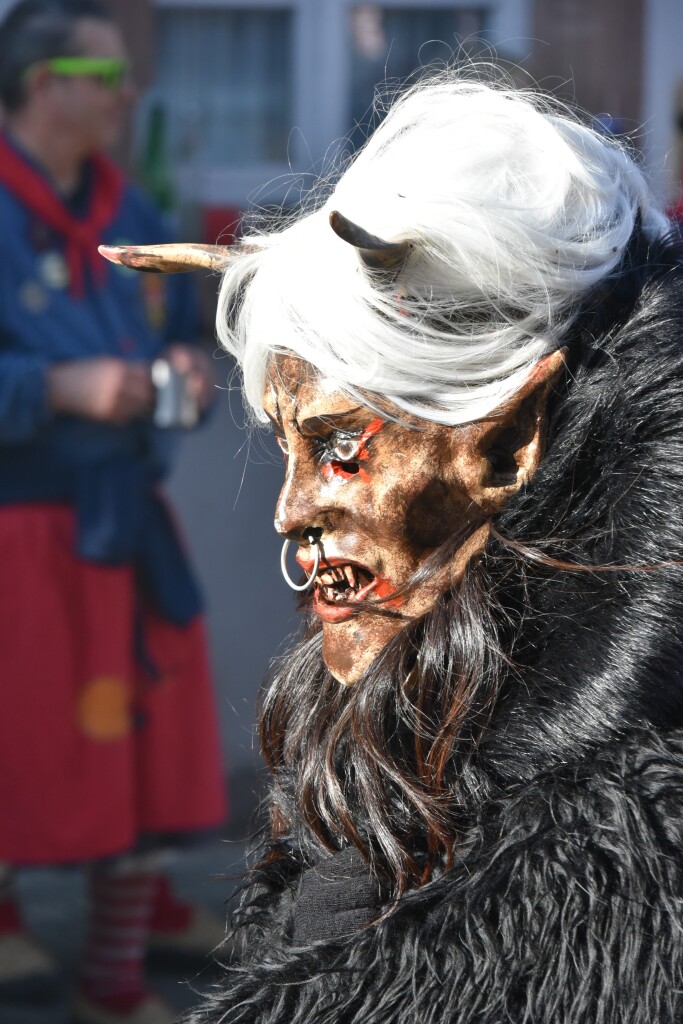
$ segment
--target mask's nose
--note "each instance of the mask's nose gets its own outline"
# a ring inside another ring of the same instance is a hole
[[[313,536],[317,541],[323,533],[321,510],[315,486],[308,473],[302,472],[298,460],[292,455],[289,460],[285,480],[276,505],[274,527],[278,534],[300,544],[310,543],[309,537]]]
[[[322,543],[325,519],[325,511],[320,502],[319,485],[314,475],[308,472],[307,462],[301,463],[294,452],[290,449],[285,481],[278,499],[274,523],[275,531],[283,537],[283,547],[281,557],[281,566],[284,578],[293,590],[304,591],[313,586],[323,552]],[[305,568],[308,578],[303,584],[296,584],[290,577],[286,562],[289,546],[293,543],[307,551],[299,557],[307,563]]]

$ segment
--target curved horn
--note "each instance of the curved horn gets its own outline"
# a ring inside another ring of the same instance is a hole
[[[351,245],[358,249],[359,256],[364,265],[370,269],[387,270],[396,270],[401,267],[409,255],[412,245],[411,241],[395,242],[389,242],[371,234],[345,217],[337,211],[331,211],[329,221],[332,228],[338,236]]]
[[[200,269],[222,272],[237,255],[227,246],[197,244],[193,243],[174,243],[145,246],[99,246],[99,251],[102,256],[116,264],[140,271],[164,273],[175,273]]]

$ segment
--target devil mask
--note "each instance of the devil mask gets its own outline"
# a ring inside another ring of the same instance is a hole
[[[312,609],[322,623],[324,660],[332,675],[346,685],[358,680],[389,640],[409,621],[429,610],[436,596],[457,581],[471,557],[483,548],[488,535],[488,519],[531,477],[542,455],[547,394],[563,363],[559,351],[539,363],[520,392],[487,419],[455,428],[410,417],[396,418],[396,409],[384,415],[355,401],[294,356],[275,357],[262,401],[286,460],[285,481],[276,508],[275,529],[298,546],[297,562],[308,575],[318,567],[312,589]],[[450,559],[435,572],[420,572],[430,557],[455,536],[460,540]]]
[[[358,681],[389,641],[408,623],[429,610],[438,594],[446,592],[460,578],[471,558],[485,547],[490,519],[531,478],[543,455],[548,394],[562,369],[563,353],[558,350],[536,363],[519,389],[485,418],[454,427],[402,412],[387,401],[372,405],[356,400],[306,361],[285,353],[271,358],[261,403],[285,458],[285,481],[276,506],[275,530],[297,547],[297,562],[309,578],[313,611],[322,623],[324,661],[331,674],[345,686]],[[231,258],[225,249],[192,245],[139,248],[102,248],[103,254],[117,262],[143,270],[173,271],[198,267],[217,269]],[[358,249],[363,266],[390,274],[409,256],[410,246],[385,243],[333,212],[329,221],[337,234]],[[448,543],[453,549],[435,572],[428,563]]]

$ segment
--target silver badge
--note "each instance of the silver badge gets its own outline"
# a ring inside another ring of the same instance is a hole
[[[51,251],[41,256],[39,261],[41,278],[48,287],[55,289],[62,289],[66,288],[69,282],[69,274],[66,262],[62,254],[55,251]]]

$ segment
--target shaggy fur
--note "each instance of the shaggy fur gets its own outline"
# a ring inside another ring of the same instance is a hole
[[[264,935],[241,968],[233,969],[224,994],[194,1019],[215,1022],[280,1022],[290,1024],[400,1024],[496,1024],[529,1022],[561,1024],[675,1024],[683,1008],[680,865],[683,824],[681,789],[683,746],[680,736],[663,739],[644,731],[586,763],[543,775],[506,796],[489,802],[468,830],[455,868],[439,879],[403,897],[391,917],[343,940],[315,942],[303,948],[288,945],[292,916],[286,912],[276,934],[267,909],[277,904],[277,891],[295,892],[294,880],[279,872],[263,873],[268,889],[245,914],[251,920],[252,942],[262,927]]]
[[[619,279],[592,296],[572,331],[566,380],[553,398],[547,454],[531,485],[498,516],[485,556],[469,570],[460,593],[399,636],[364,680],[337,696],[336,714],[364,713],[409,776],[411,738],[407,715],[384,718],[382,680],[404,678],[406,637],[429,653],[481,649],[483,669],[496,661],[495,687],[489,670],[481,671],[481,690],[467,694],[473,728],[456,736],[445,774],[444,820],[458,822],[451,863],[432,847],[421,822],[418,800],[386,778],[382,827],[397,834],[402,821],[429,881],[398,895],[388,844],[382,841],[362,783],[373,776],[371,750],[354,748],[354,735],[316,729],[317,695],[330,684],[320,667],[317,635],[295,650],[272,684],[287,730],[296,724],[297,706],[335,771],[358,837],[349,860],[349,827],[331,814],[323,841],[303,818],[301,750],[272,751],[274,828],[236,918],[244,952],[193,1020],[209,1024],[673,1024],[683,1020],[683,692],[681,680],[683,585],[683,562],[683,276],[678,245],[670,241],[649,252],[637,232]],[[338,914],[350,910],[348,933],[338,926]],[[364,881],[367,913],[354,902]],[[322,863],[315,885],[309,872]],[[462,608],[479,609],[466,621]]]

